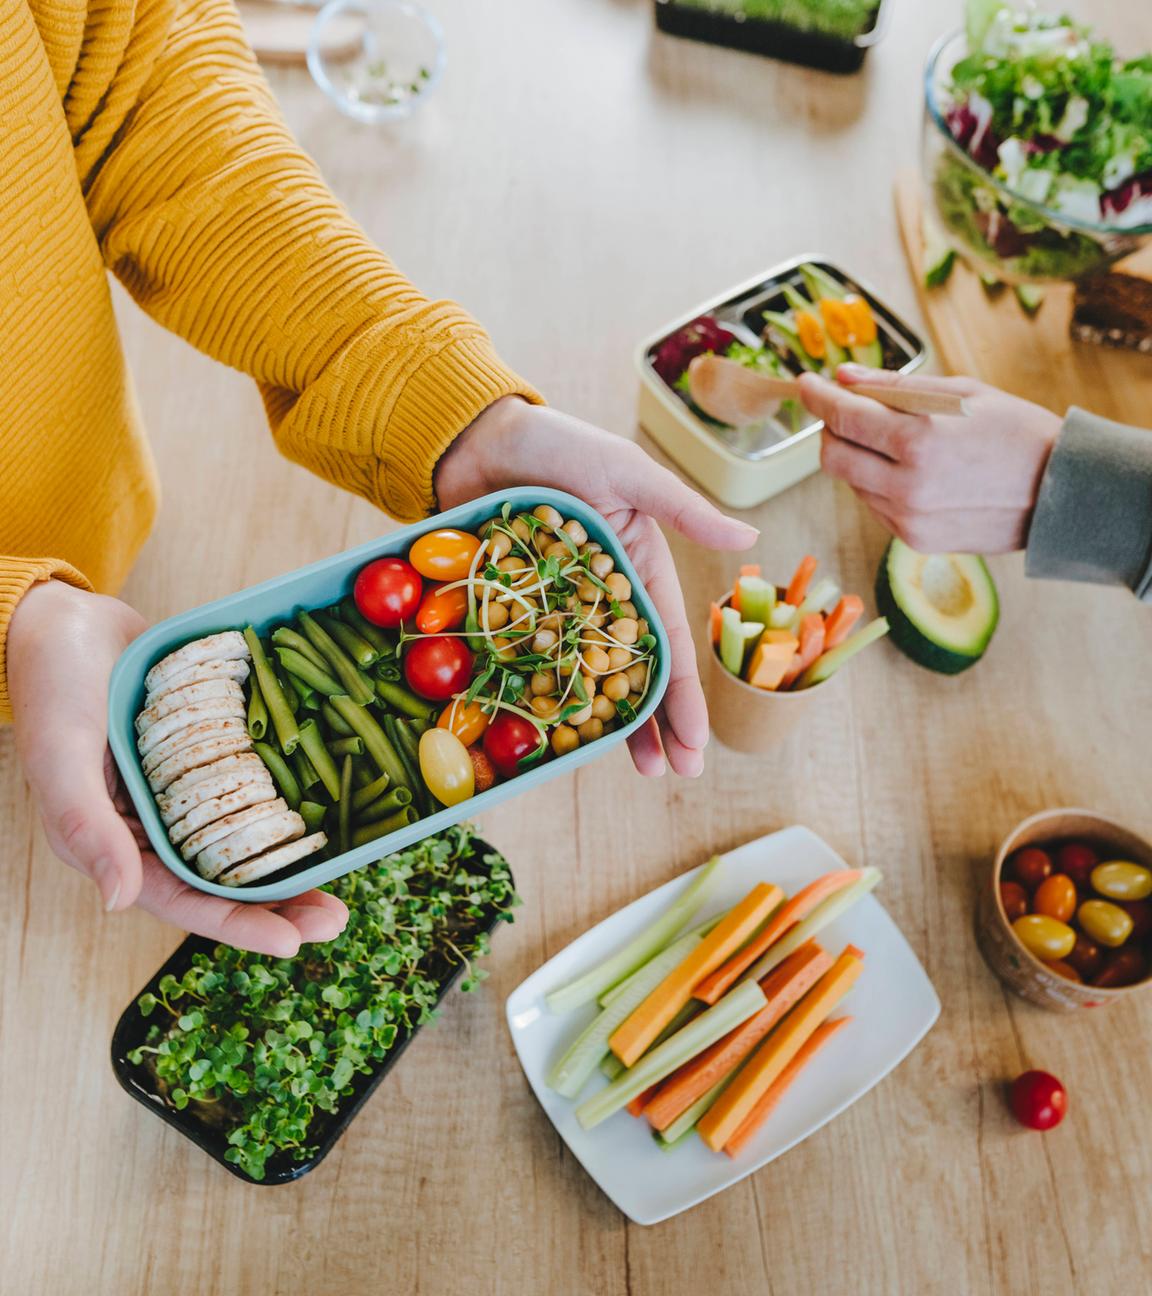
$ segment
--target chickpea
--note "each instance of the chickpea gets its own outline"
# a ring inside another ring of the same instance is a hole
[[[553,752],[559,757],[578,748],[580,744],[580,739],[575,729],[566,724],[561,724],[554,728],[550,736],[550,741]]]
[[[551,672],[535,672],[530,678],[529,687],[533,695],[549,695],[556,693],[557,685],[555,674]]]
[[[583,662],[586,669],[596,675],[608,673],[611,665],[608,653],[602,648],[594,646],[585,649],[582,654]]]
[[[592,704],[589,703],[576,712],[572,713],[568,718],[568,724],[578,727],[593,718],[593,711]]]
[[[521,572],[527,569],[528,564],[523,557],[516,555],[508,555],[499,560],[496,565],[499,571],[503,573],[512,573]]]
[[[632,591],[631,583],[626,576],[621,573],[612,571],[604,580],[606,585],[614,598],[618,601],[623,602],[631,599]]]
[[[571,657],[560,662],[556,668],[558,676],[563,678],[567,678],[571,676],[575,668],[575,660]]]
[[[590,557],[603,551],[603,546],[594,541],[589,540],[579,546],[579,554]]]
[[[530,543],[532,538],[532,530],[524,519],[518,516],[512,522],[510,528],[516,537],[526,545]]]
[[[562,629],[562,619],[557,613],[553,612],[540,618],[537,623],[537,628],[541,630],[549,630],[559,635]]]
[[[577,585],[577,595],[582,602],[589,604],[595,604],[601,596],[602,592],[594,583],[586,578],[582,578]]]
[[[632,601],[626,600],[618,605],[620,609],[620,616],[626,618],[637,619],[638,610]]]
[[[539,696],[531,697],[530,706],[532,711],[540,719],[547,720],[555,717],[559,710],[558,698]]]
[[[539,654],[545,654],[555,647],[558,640],[556,633],[550,630],[538,630],[532,641],[532,652]]]
[[[594,615],[586,618],[586,625],[594,629],[600,629],[606,624],[609,614],[606,612],[599,612]]]
[[[605,580],[614,570],[614,560],[610,555],[600,552],[591,557],[589,565],[591,572],[601,580]]]
[[[559,529],[563,531],[575,545],[579,546],[587,541],[588,537],[586,529],[577,519],[566,519]]]
[[[582,674],[581,679],[585,693],[588,698],[592,698],[596,693],[597,689],[597,680],[592,676],[588,674]]]
[[[509,608],[504,604],[489,600],[486,610],[481,607],[481,622],[489,632],[498,630],[505,626],[509,619]]]
[[[630,690],[627,673],[621,672],[607,677],[602,681],[602,694],[613,702],[626,698]]]
[[[497,563],[502,559],[507,557],[511,550],[512,540],[504,531],[493,531],[490,535],[487,542],[488,556],[490,560]]]
[[[482,539],[487,539],[495,527],[501,523],[502,519],[498,515],[485,520],[476,530],[478,537]]]
[[[592,717],[580,725],[577,729],[581,742],[588,742],[596,740],[602,736],[604,731],[604,724],[602,720]]]
[[[632,692],[642,692],[646,686],[648,675],[648,666],[646,662],[640,662],[629,667],[625,673]]]
[[[650,626],[648,621],[644,618],[640,618],[637,622],[638,637],[641,637],[650,633]]]
[[[591,709],[592,716],[603,721],[608,721],[615,717],[615,706],[611,699],[601,693],[592,700]]]
[[[609,635],[620,643],[627,645],[634,644],[639,636],[638,622],[632,618],[620,618],[613,622],[608,628]]]
[[[498,659],[506,662],[514,659],[517,655],[517,648],[514,642],[504,637],[496,637],[491,640],[492,647]]]
[[[608,648],[608,664],[611,671],[619,671],[628,667],[633,662],[632,654],[625,648],[618,646]]]
[[[542,504],[533,510],[532,516],[539,520],[548,529],[554,531],[562,526],[563,519],[559,511],[550,505]]]

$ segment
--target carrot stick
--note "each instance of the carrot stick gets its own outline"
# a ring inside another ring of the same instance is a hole
[[[783,601],[793,606],[797,607],[802,603],[817,566],[817,559],[811,555],[806,555],[802,559],[797,568],[788,587]]]
[[[718,603],[712,601],[710,605],[709,622],[709,629],[710,639],[713,646],[718,645],[720,641],[722,626],[722,609]]]
[[[644,1113],[646,1105],[654,1095],[659,1085],[653,1085],[635,1098],[629,1101],[626,1108],[629,1113],[635,1117],[639,1117]]]
[[[814,941],[809,941],[760,982],[768,1001],[766,1006],[730,1033],[688,1062],[659,1085],[656,1094],[649,1099],[643,1111],[655,1129],[664,1131],[694,1103],[741,1064],[748,1055],[833,965],[833,958]]]
[[[759,578],[762,573],[760,564],[743,564],[739,570],[739,577],[754,577]]]
[[[689,954],[642,1002],[609,1038],[609,1045],[612,1051],[627,1068],[633,1066],[677,1013],[686,1005],[698,983],[744,945],[782,902],[784,895],[778,886],[762,882],[758,884]]]
[[[864,610],[863,600],[858,596],[851,593],[841,598],[832,612],[828,614],[825,625],[824,646],[825,650],[836,647],[846,638],[862,615]]]
[[[818,613],[805,615],[801,622],[799,637],[799,650],[793,657],[791,665],[778,686],[782,690],[788,689],[795,681],[824,651],[825,633],[824,618]]]
[[[778,1078],[765,1092],[742,1123],[724,1146],[724,1151],[731,1157],[736,1157],[776,1107],[786,1091],[811,1059],[830,1038],[851,1021],[851,1017],[841,1017],[834,1020],[825,1021],[812,1035],[782,1072]]]
[[[801,890],[784,905],[754,939],[699,984],[694,991],[695,997],[713,1005],[747,968],[751,966],[780,937],[829,896],[858,880],[862,875],[862,870],[841,870],[824,875]]]
[[[729,605],[739,613],[741,610],[741,593],[738,579],[734,584],[733,588],[729,597]]]
[[[864,966],[863,960],[846,950],[840,956],[832,968],[753,1054],[697,1125],[697,1131],[713,1152],[722,1149],[751,1112],[763,1094],[775,1081],[815,1031],[827,1018],[857,980]]]

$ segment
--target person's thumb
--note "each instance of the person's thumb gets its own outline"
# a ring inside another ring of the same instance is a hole
[[[699,544],[717,550],[745,550],[755,543],[760,532],[750,524],[726,515],[669,470],[658,464],[636,446],[627,457],[620,455],[612,473],[616,490],[630,505]]]

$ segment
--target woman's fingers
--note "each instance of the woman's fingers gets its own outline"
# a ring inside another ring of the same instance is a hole
[[[842,438],[826,426],[821,435],[821,466],[827,474],[845,481],[857,492],[887,498],[899,489],[902,469],[890,459]]]
[[[925,432],[929,424],[929,419],[893,411],[873,400],[853,394],[849,389],[812,374],[805,374],[800,379],[801,397],[806,408],[820,419],[840,438],[894,461],[905,461],[910,446]]]
[[[635,767],[640,774],[646,777],[660,777],[665,773],[666,762],[658,725],[655,717],[651,717],[628,738],[629,749]]]
[[[846,386],[861,384],[898,387],[915,391],[939,393],[968,397],[977,395],[984,389],[981,383],[966,377],[948,377],[937,375],[910,375],[887,369],[876,369],[852,363],[847,363],[839,366],[836,375],[837,381]]]

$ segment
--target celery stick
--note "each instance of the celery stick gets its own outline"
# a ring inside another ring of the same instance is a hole
[[[669,1024],[654,1040],[653,1047],[662,1043],[704,1010],[704,1003],[694,999],[687,1003]],[[599,1070],[610,1081],[614,1080],[627,1069],[619,1059],[609,1051],[600,1063]]]
[[[766,1005],[767,998],[757,982],[750,980],[741,984],[662,1044],[651,1049],[614,1082],[588,1099],[576,1109],[576,1117],[585,1130],[591,1129],[624,1107],[627,1103],[741,1024]]]
[[[797,608],[785,602],[779,602],[773,609],[769,618],[769,627],[776,629],[791,629],[796,623]]]
[[[879,870],[871,867],[863,870],[862,876],[854,883],[830,896],[770,947],[766,954],[745,973],[743,979],[757,982],[803,944],[874,888],[883,877]]]
[[[767,623],[770,614],[776,603],[777,595],[775,586],[759,577],[747,576],[739,578],[738,584],[740,595],[740,615],[742,620],[755,623]]]
[[[797,615],[797,624],[806,616],[818,612],[825,612],[831,610],[838,600],[840,595],[840,590],[836,583],[829,578],[824,578],[814,584],[811,590],[800,606]]]
[[[796,689],[803,689],[825,681],[832,675],[848,660],[870,644],[889,632],[889,623],[886,617],[879,617],[851,635],[837,647],[823,654],[801,675],[795,686]]]
[[[575,1099],[609,1049],[608,1039],[616,1029],[700,942],[702,937],[689,934],[673,944],[649,962],[632,980],[629,989],[617,997],[610,1006],[599,1013],[589,1025],[575,1040],[553,1067],[547,1077],[548,1086],[566,1098]]]
[[[643,971],[642,966],[629,977],[609,989],[600,996],[599,1001],[601,1007],[606,1007],[630,985],[632,979]],[[713,930],[726,915],[728,911],[722,911],[684,935],[706,936]]]
[[[626,1070],[622,1062],[613,1054],[609,1051],[602,1060],[599,1068],[602,1074],[610,1081],[614,1080]]]
[[[570,984],[548,994],[545,999],[549,1010],[558,1014],[565,1013],[597,999],[602,993],[625,980],[668,945],[700,908],[712,886],[720,865],[720,856],[713,856],[679,897],[647,928],[615,954]]]
[[[722,611],[722,622],[720,646],[720,657],[723,664],[733,675],[740,677],[743,672],[745,655],[750,641],[759,637],[765,629],[763,622],[743,622],[740,613],[730,607],[725,607]]]

